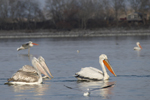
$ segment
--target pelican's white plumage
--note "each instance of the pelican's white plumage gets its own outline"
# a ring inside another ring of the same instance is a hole
[[[41,84],[43,81],[41,74],[41,72],[46,76],[48,75],[45,70],[44,70],[42,66],[37,58],[33,57],[32,62],[33,67],[31,66],[26,65],[24,66],[19,70],[10,78],[8,79],[8,83],[5,84],[27,84],[31,85],[36,84]],[[30,71],[28,70],[31,69]]]
[[[88,79],[94,79],[98,80],[96,79],[101,80],[101,77],[103,77],[103,72],[100,70],[96,68],[92,67],[84,67],[86,68],[82,68],[79,72],[76,73],[77,77],[78,75],[81,76],[77,78],[80,79],[80,78],[83,79],[81,78]]]
[[[134,50],[141,50],[142,48],[140,44],[140,42],[138,42],[136,43],[137,47],[134,47]]]
[[[43,78],[48,78],[51,79],[49,76],[50,75],[53,78],[53,77],[48,67],[47,67],[47,65],[46,66],[45,59],[41,56],[38,57],[39,62],[43,68],[47,73],[45,73],[46,75]],[[25,71],[25,72],[32,72],[32,73],[37,73],[37,70],[33,66],[25,65],[21,69],[19,69],[20,71]],[[45,74],[43,72],[40,73]],[[50,74],[48,75],[48,74]],[[47,73],[48,73],[48,74]]]
[[[106,66],[111,73],[115,76],[116,76],[116,75],[108,61],[108,59],[106,55],[105,54],[101,54],[99,57],[99,62],[102,68],[103,72],[100,70],[96,68],[92,67],[87,67],[83,68],[78,72],[74,75],[77,75],[75,77],[80,80],[105,80],[109,79],[109,75],[107,73],[105,66]]]

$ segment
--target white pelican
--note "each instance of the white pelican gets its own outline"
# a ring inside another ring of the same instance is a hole
[[[109,79],[109,75],[108,75],[106,70],[105,67],[106,66],[109,71],[115,76],[116,76],[116,75],[108,61],[108,59],[106,55],[105,54],[101,54],[99,57],[99,62],[102,68],[103,72],[100,70],[96,68],[92,67],[87,67],[83,68],[78,72],[74,75],[77,75],[75,77],[79,80],[105,80]]]
[[[51,73],[45,62],[44,58],[41,56],[38,58],[39,62],[44,69],[47,73],[45,74],[50,73],[48,74],[53,78],[52,74]],[[33,67],[28,65],[24,65],[21,69],[18,70],[28,72],[37,73],[37,70]],[[52,79],[47,75],[46,75],[42,78],[47,78]],[[44,74],[43,72],[40,73]]]
[[[7,84],[23,84],[21,85],[27,84],[31,85],[36,84],[41,84],[43,81],[43,77],[42,79],[41,71],[45,76],[49,77],[45,70],[44,70],[42,66],[37,58],[33,57],[32,62],[32,64],[36,71],[34,72],[31,71],[31,72],[20,70],[17,71],[12,77],[8,79],[8,83],[4,83]]]
[[[25,49],[28,49],[28,56],[30,53],[30,47],[33,47],[33,45],[39,45],[35,43],[34,43],[31,41],[27,42],[26,44],[22,44],[18,49],[17,47],[17,51]]]
[[[142,48],[140,44],[140,42],[138,42],[136,43],[138,47],[134,47],[134,50],[141,50]]]

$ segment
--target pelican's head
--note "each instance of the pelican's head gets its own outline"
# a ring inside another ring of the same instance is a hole
[[[135,43],[138,44],[136,45],[142,49],[141,44],[140,46],[140,42]]]
[[[139,42],[135,43],[138,45],[141,43]]]
[[[107,55],[103,54],[102,53],[99,57],[100,60],[103,60],[108,59]]]
[[[40,58],[38,58],[40,62],[44,61],[45,63],[45,59],[41,56],[38,57]]]
[[[102,53],[99,57],[99,62],[103,62],[103,63],[111,73],[115,76],[116,76],[116,75],[111,66],[109,63],[107,55],[103,54]]]
[[[50,77],[42,66],[37,58],[33,57],[32,60],[32,64],[38,72],[39,72],[50,78]]]

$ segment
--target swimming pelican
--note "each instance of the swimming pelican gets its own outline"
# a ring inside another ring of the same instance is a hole
[[[5,84],[24,84],[22,85],[27,84],[31,85],[36,84],[40,84],[44,81],[43,80],[41,73],[42,73],[46,76],[49,77],[45,70],[44,70],[42,66],[37,58],[33,57],[32,62],[33,67],[35,68],[35,72],[30,71],[32,72],[30,72],[21,70],[19,70],[10,78],[9,78],[7,83]]]
[[[45,62],[45,59],[41,56],[38,58],[39,62],[46,72],[50,74],[49,75],[53,78],[53,77],[51,73]],[[24,65],[21,69],[18,70],[28,72],[37,73],[37,70],[33,67],[28,65]],[[46,74],[43,78],[45,79],[46,78],[52,79],[47,75]],[[45,74],[43,72],[40,73]]]
[[[102,68],[103,72],[100,70],[96,68],[92,67],[87,67],[83,68],[78,72],[74,75],[77,75],[75,77],[79,80],[105,80],[109,79],[109,75],[108,75],[106,70],[105,67],[106,66],[109,71],[115,76],[116,76],[116,75],[108,61],[108,59],[106,55],[105,54],[101,54],[99,57],[99,62]]]
[[[138,47],[134,47],[134,50],[141,50],[142,48],[140,44],[140,42],[138,42],[136,43]]]
[[[23,50],[24,49],[28,49],[28,56],[30,53],[30,47],[33,47],[33,45],[39,45],[35,43],[34,43],[31,41],[27,42],[26,44],[22,44],[18,49],[17,47],[17,51]]]

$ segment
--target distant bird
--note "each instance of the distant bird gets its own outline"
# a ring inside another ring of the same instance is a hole
[[[101,54],[99,57],[99,62],[102,68],[103,72],[100,70],[96,68],[92,67],[87,67],[83,68],[78,72],[75,74],[75,77],[79,80],[105,80],[109,79],[109,75],[108,75],[106,70],[105,67],[106,66],[109,71],[115,76],[116,76],[116,75],[108,61],[108,59],[106,55],[105,54]]]
[[[30,47],[33,47],[33,45],[39,45],[35,43],[34,43],[31,41],[27,42],[26,44],[22,44],[18,49],[17,47],[17,51],[23,50],[24,49],[28,49],[28,56],[30,53]]]
[[[91,92],[94,92],[92,91],[103,89],[111,87],[115,85],[116,84],[110,84],[112,85],[108,85],[100,88],[89,89],[88,87],[87,92],[85,92],[84,91],[83,96],[89,96]]]
[[[84,91],[83,96],[89,96],[92,91],[93,93],[93,91],[107,88],[113,87],[115,84],[110,84],[112,85],[108,85],[100,88],[96,88],[90,89],[88,87],[87,92],[85,92]],[[69,89],[73,89],[78,91],[82,91],[80,90],[79,90],[75,88],[74,88],[64,85],[65,87]]]
[[[138,47],[134,47],[134,50],[141,50],[142,48],[140,44],[140,42],[138,42],[136,43]]]
[[[40,63],[40,62],[37,58],[33,57],[32,62],[33,67],[28,65],[23,66],[23,67],[16,72],[11,78],[9,78],[7,83],[4,84],[27,84],[31,85],[36,84],[40,84],[44,81],[43,80],[41,73],[50,78],[50,77],[47,73],[44,68]]]
[[[78,53],[81,51],[77,50],[77,54]]]

